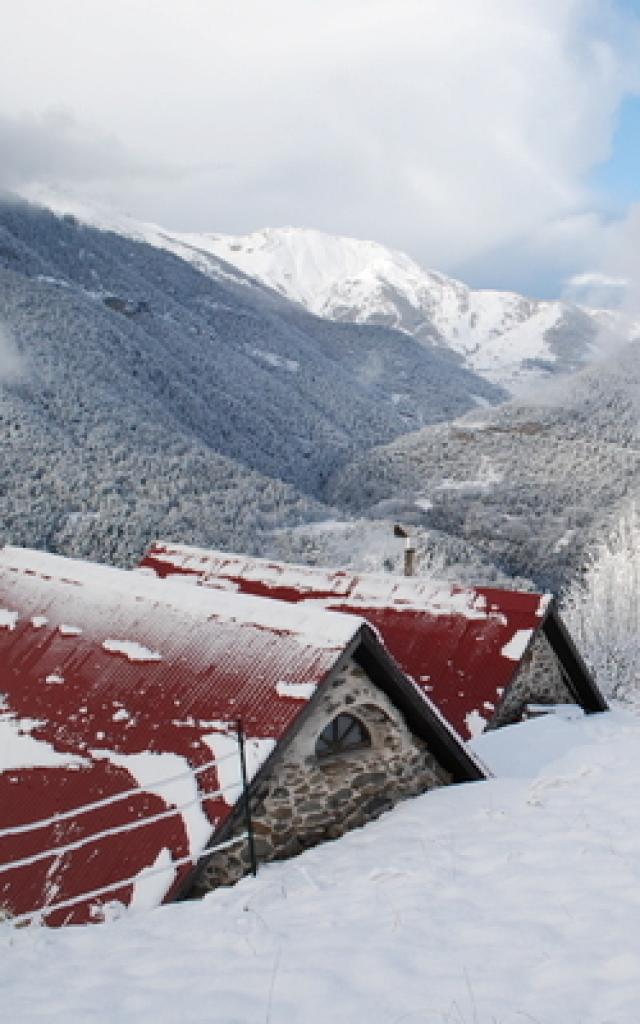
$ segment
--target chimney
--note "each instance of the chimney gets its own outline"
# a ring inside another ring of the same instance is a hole
[[[408,530],[400,524],[394,524],[394,536],[405,539],[404,564],[404,576],[410,577],[415,575],[416,565],[416,550],[414,542]]]

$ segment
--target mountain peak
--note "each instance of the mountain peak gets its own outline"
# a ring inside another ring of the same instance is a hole
[[[403,332],[429,348],[452,352],[462,366],[514,394],[538,386],[552,375],[572,372],[594,359],[613,341],[618,344],[634,333],[617,313],[605,315],[557,300],[544,301],[501,290],[475,290],[460,281],[435,270],[423,268],[408,255],[373,241],[332,235],[313,228],[267,227],[242,236],[210,232],[176,232],[72,200],[59,194],[41,191],[28,197],[60,214],[67,212],[86,223],[171,251],[215,279],[235,278],[242,285],[250,277],[323,319],[348,323],[382,326]]]
[[[472,289],[459,280],[421,266],[408,255],[375,242],[331,235],[317,230],[288,227],[264,229],[244,236],[206,235],[209,251],[319,316],[336,321],[381,325],[405,332],[430,347],[452,350],[466,367],[513,392],[553,373],[570,372],[592,359],[603,331],[603,320],[566,302],[536,300],[508,291]]]

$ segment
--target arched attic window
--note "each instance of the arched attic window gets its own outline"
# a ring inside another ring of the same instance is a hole
[[[363,723],[352,715],[341,713],[336,716],[323,730],[317,739],[315,751],[318,758],[324,758],[339,754],[371,747],[371,737]]]

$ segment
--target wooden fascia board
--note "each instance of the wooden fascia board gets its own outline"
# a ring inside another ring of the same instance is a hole
[[[427,742],[430,750],[441,764],[452,776],[455,782],[475,781],[487,778],[486,771],[467,751],[462,740],[418,688],[406,675],[384,647],[379,642],[370,627],[364,626],[361,631],[361,644],[353,657],[376,684],[402,712],[411,730]]]
[[[541,627],[549,643],[557,657],[564,671],[570,686],[580,704],[587,713],[595,713],[608,710],[608,705],[606,700],[576,647],[558,613],[555,598],[550,604]]]

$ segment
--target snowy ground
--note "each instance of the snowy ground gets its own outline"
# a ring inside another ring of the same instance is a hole
[[[108,924],[56,931],[0,925],[1,1020],[9,1022],[184,1024],[458,1024],[638,1024],[640,1014],[640,717],[619,710],[580,721],[538,720],[477,740],[477,750],[503,777],[491,781],[455,787],[408,801],[375,823],[287,863],[269,866],[232,889],[220,890],[201,903],[177,905],[121,918]]]

